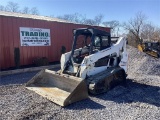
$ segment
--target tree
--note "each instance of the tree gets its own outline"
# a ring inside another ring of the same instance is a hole
[[[129,31],[128,35],[127,33],[127,38],[128,44],[132,46],[137,47],[137,42],[134,40],[136,39],[135,35],[130,32],[132,31]]]
[[[141,35],[142,39],[149,39],[151,41],[160,41],[160,28],[155,26],[156,25],[154,25],[150,23],[146,23],[148,24],[144,24],[142,28],[142,31]]]
[[[75,23],[82,23],[83,25],[85,18],[86,17],[78,13],[73,13],[75,14],[66,14],[61,16],[57,16],[57,18],[69,21]]]
[[[15,12],[19,12],[19,7],[18,3],[12,2],[11,1],[9,2],[8,3],[5,9],[6,11]]]
[[[153,39],[160,42],[160,28],[158,26],[155,31],[153,37],[155,38]]]
[[[85,19],[84,24],[91,25],[96,25],[95,20],[91,19]]]
[[[93,18],[95,19],[91,19],[85,18],[83,20],[83,24],[93,25],[98,26],[101,24],[104,17],[102,14],[98,14],[100,15],[97,15]]]
[[[101,24],[104,17],[102,14],[98,14],[100,15],[95,16],[94,21],[94,25],[100,26],[99,25]]]
[[[103,24],[104,26],[109,27],[111,28],[111,32],[112,34],[116,34],[116,32],[117,32],[117,36],[118,36],[118,31],[119,31],[120,24],[119,21],[116,20],[112,20],[112,21],[106,21],[106,22],[103,22]],[[117,31],[116,31],[117,30]]]
[[[24,7],[21,12],[25,14],[29,14],[30,12],[30,11],[29,7]]]
[[[7,5],[6,6],[0,5],[0,11],[5,11],[12,12],[16,12],[20,13],[29,14],[38,15],[39,13],[38,9],[35,7],[34,7],[31,9],[28,7],[27,6],[25,7],[21,10],[19,10],[19,4],[14,2],[9,1]]]
[[[146,23],[148,24],[144,24],[142,27],[141,35],[142,39],[153,39],[154,31],[155,33],[155,28],[151,23]]]
[[[62,16],[58,16],[57,18],[58,18],[72,22],[75,22],[75,19],[77,16],[73,14],[66,14]]]
[[[57,18],[69,21],[74,23],[78,23],[91,25],[95,25],[99,26],[102,22],[104,16],[101,14],[98,15],[93,18],[95,19],[89,19],[85,17],[87,16],[83,15],[82,15],[78,13],[73,13],[75,14],[66,14],[61,16],[57,16]]]
[[[147,19],[147,18],[142,12],[138,12],[135,17],[130,19],[128,22],[124,22],[122,25],[124,28],[125,29],[129,31],[129,33],[134,35],[135,36],[135,40],[137,44],[140,42],[141,42],[141,37],[140,37],[142,30],[142,28],[145,23]]]
[[[30,10],[31,14],[35,15],[39,15],[39,12],[37,8],[35,7],[34,7]]]

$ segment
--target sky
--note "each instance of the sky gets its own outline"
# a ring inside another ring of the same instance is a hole
[[[160,0],[0,0],[0,5],[6,5],[8,1],[10,1],[18,3],[21,9],[28,5],[29,8],[36,7],[39,11],[40,15],[47,16],[54,15],[55,17],[60,15],[78,13],[84,15],[86,15],[87,18],[95,18],[93,17],[99,14],[103,14],[104,16],[103,22],[104,21],[106,21],[117,20],[121,22],[124,22],[129,20],[129,19],[134,17],[136,13],[141,11],[141,12],[147,16],[149,22],[150,20],[151,22],[151,23],[157,26],[160,26]]]

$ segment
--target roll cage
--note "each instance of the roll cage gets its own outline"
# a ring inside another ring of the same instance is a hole
[[[102,50],[111,46],[111,38],[110,33],[100,30],[93,28],[79,28],[81,29],[77,29],[73,30],[74,38],[74,42],[73,42],[71,55],[72,57],[76,48],[76,45],[78,36],[82,35],[85,36],[84,45],[86,45],[82,47],[88,47],[89,51],[89,55],[95,53],[95,49]],[[88,46],[87,43],[87,38],[90,37],[91,39],[91,41]]]

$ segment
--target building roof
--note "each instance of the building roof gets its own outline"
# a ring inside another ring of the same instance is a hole
[[[23,18],[27,18],[39,20],[52,21],[56,22],[69,23],[83,25],[79,23],[76,23],[65,20],[57,18],[50,17],[46,16],[35,15],[27,14],[20,13],[10,12],[4,11],[0,11],[0,16],[5,16],[14,17]],[[98,26],[86,24],[82,24],[85,25],[96,27],[108,28],[111,29],[110,27]]]
[[[40,20],[53,21],[60,22],[71,23],[71,22],[64,20],[56,18],[44,16],[34,15],[28,14],[18,13],[12,12],[0,11],[0,16],[8,16],[13,17],[26,18],[36,19]]]

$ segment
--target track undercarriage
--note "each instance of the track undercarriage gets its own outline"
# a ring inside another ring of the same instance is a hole
[[[105,71],[104,71],[93,76],[87,79],[86,80],[88,85],[88,89],[89,93],[94,94],[98,94],[106,92],[118,85],[125,85],[126,81],[126,75],[123,69],[119,67],[115,67],[117,68],[110,68]]]

